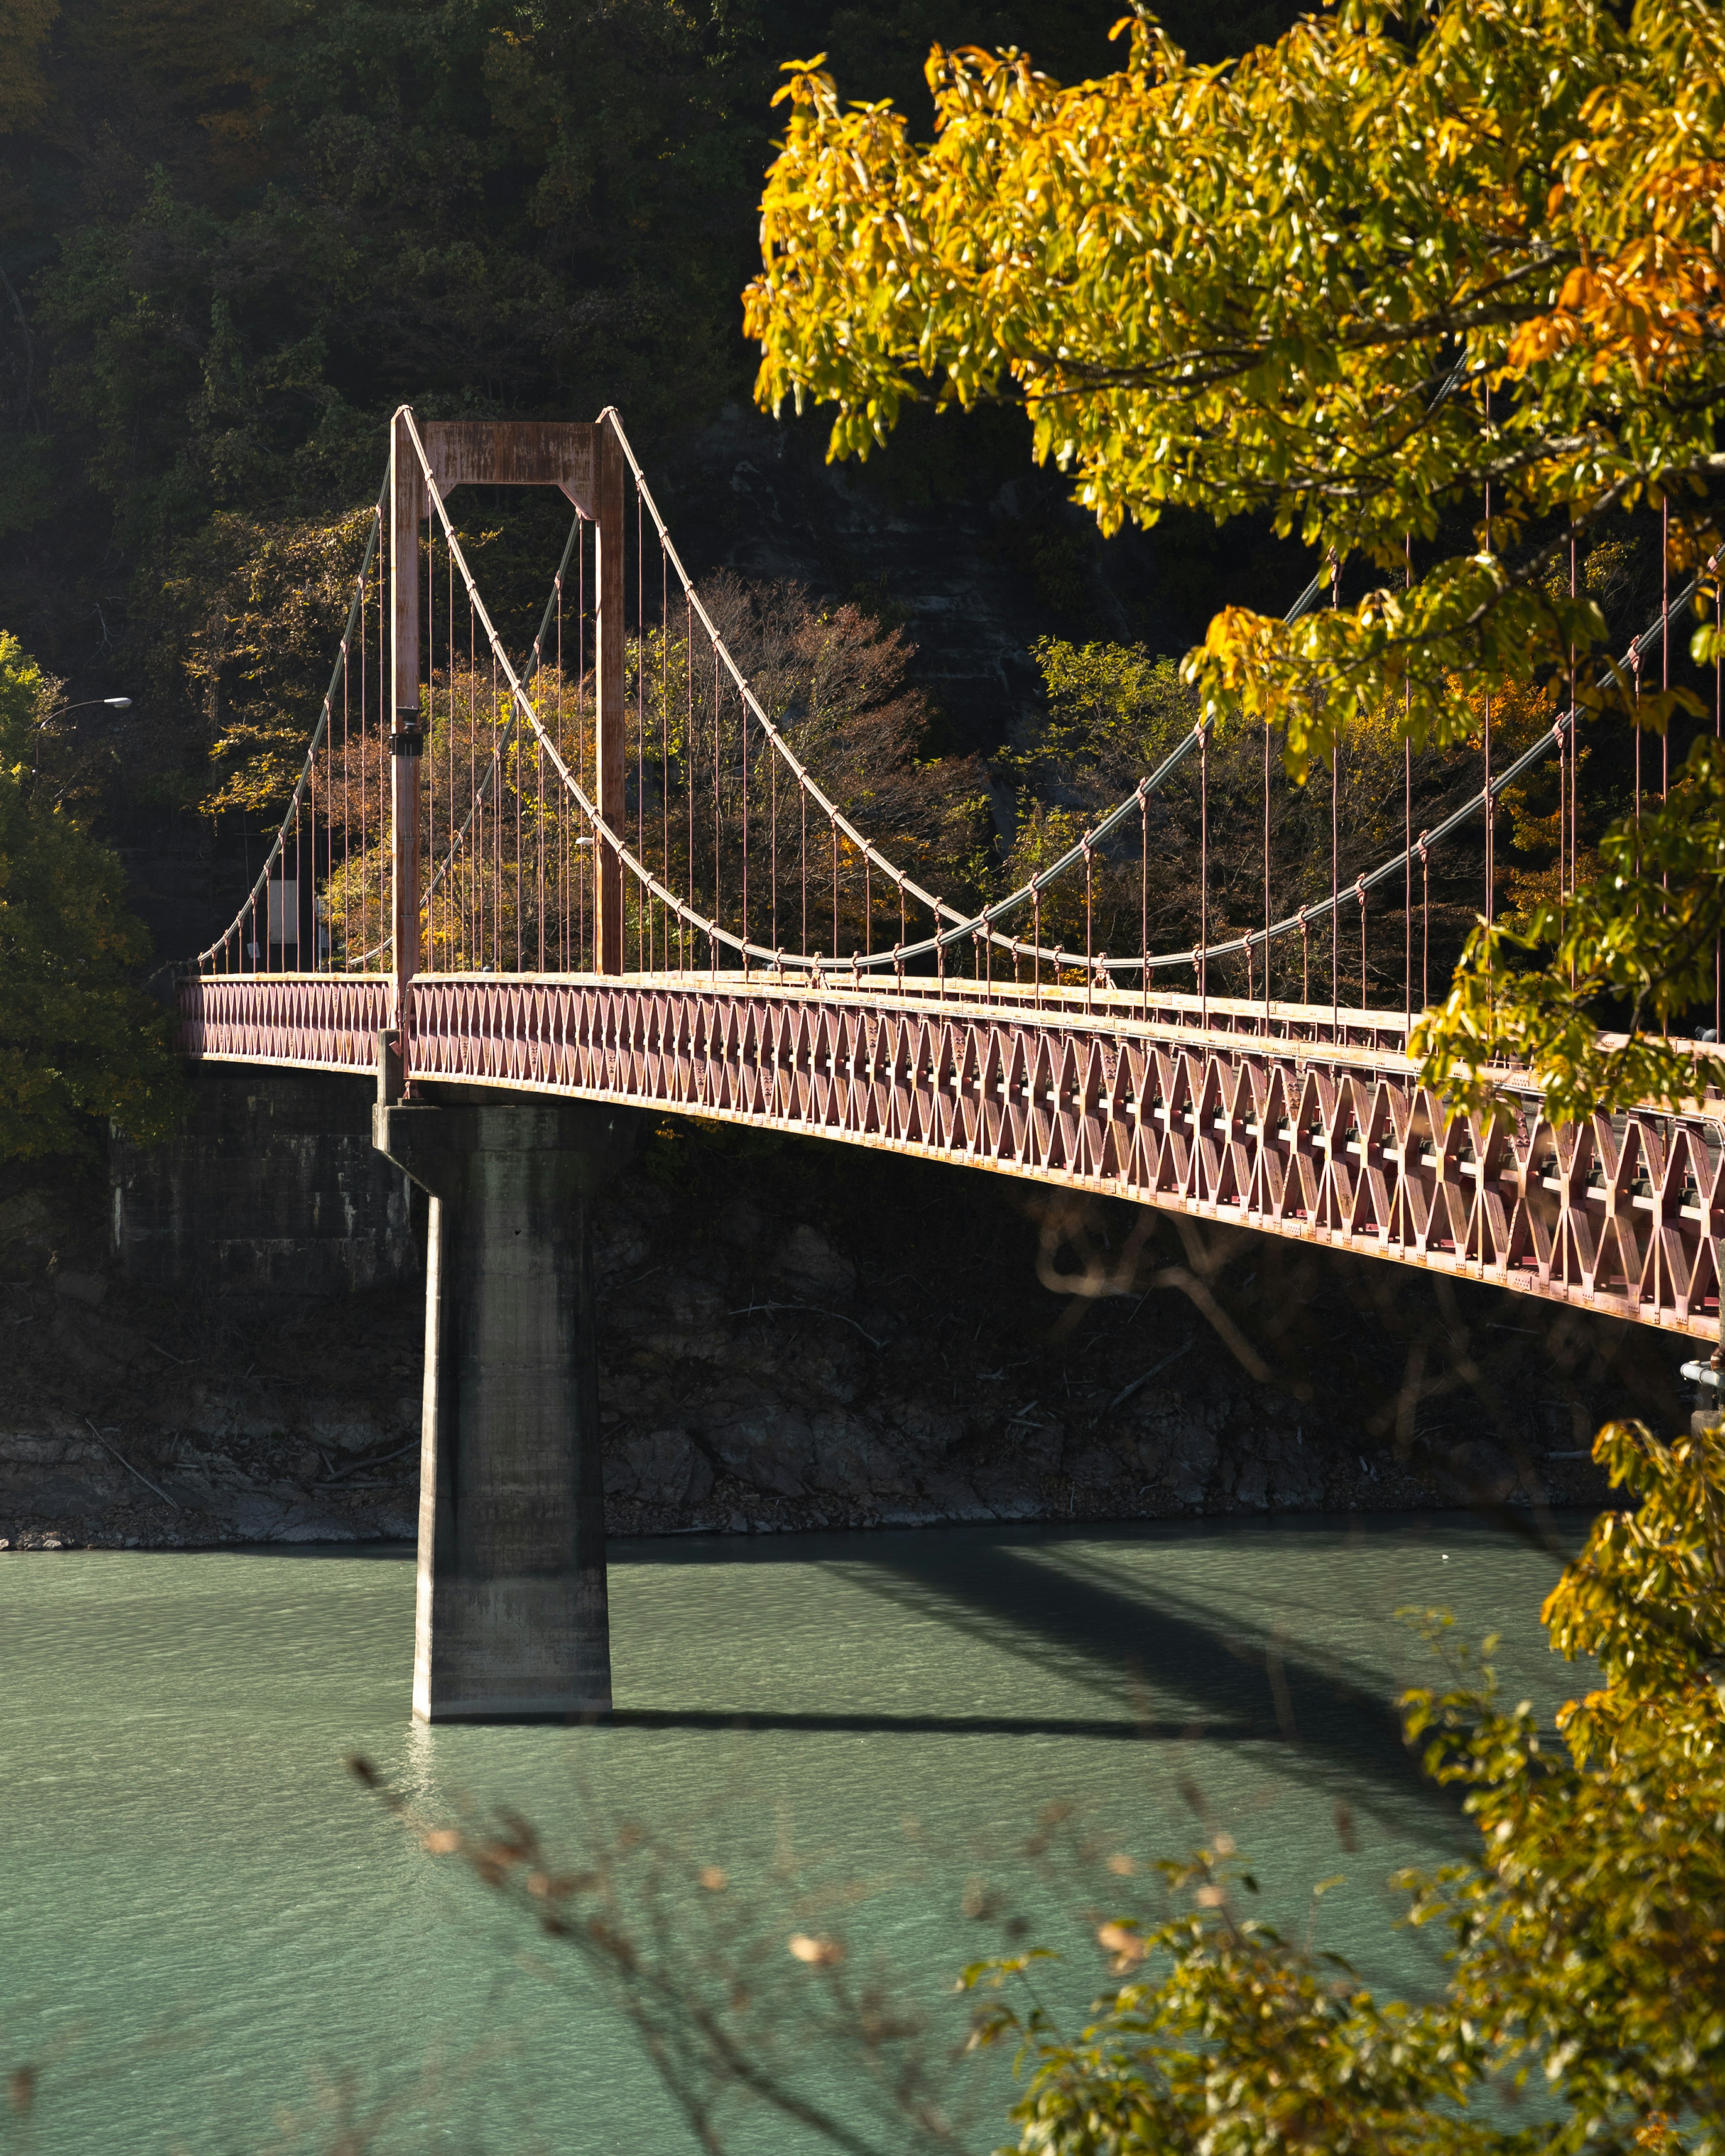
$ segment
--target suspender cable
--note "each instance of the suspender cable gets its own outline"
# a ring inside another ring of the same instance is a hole
[[[1262,819],[1263,825],[1262,859],[1264,898],[1263,993],[1264,1006],[1263,1032],[1268,1036],[1271,1023],[1272,946],[1271,941],[1271,729],[1267,717],[1264,727]]]
[[[1339,986],[1339,810],[1338,801],[1339,773],[1338,742],[1332,738],[1331,755],[1331,879],[1330,920],[1332,949],[1331,983],[1332,1036],[1336,1027]],[[1332,612],[1339,604],[1340,555],[1332,557],[1331,599]]]
[[[668,887],[672,879],[669,845],[670,810],[669,742],[670,648],[668,611],[668,565],[661,545],[660,683],[661,752],[661,878]],[[665,971],[670,971],[670,941],[672,916],[664,911],[664,923],[666,932]],[[680,955],[681,941],[680,925],[678,940]]]
[[[373,561],[382,561],[382,506],[388,495],[387,479],[368,527],[367,544],[354,583],[348,613],[332,669],[295,789],[259,873],[223,934],[188,962],[201,972],[218,963],[231,972],[234,956],[241,969],[269,971],[267,941],[262,968],[258,967],[260,906],[264,937],[268,928],[269,886],[278,866],[285,862],[290,827],[313,785],[317,752],[332,741],[337,688],[346,692],[347,670],[357,634],[360,654],[362,771],[361,789],[362,846],[370,805],[364,782],[364,741],[368,697],[365,659],[367,599]],[[376,848],[383,917],[388,921],[387,850]],[[387,829],[387,769],[379,769],[379,827]],[[245,814],[242,808],[240,827],[249,872],[249,846]],[[378,603],[380,649],[383,644],[382,592]]]
[[[378,839],[376,850],[378,885],[380,952],[393,948],[391,849],[388,841],[389,821],[389,700],[386,688],[389,642],[386,612],[388,603],[388,576],[380,545],[376,703],[378,747]]]
[[[434,726],[436,712],[434,656],[436,615],[434,590],[436,529],[434,524],[427,524],[424,549],[425,601],[424,613],[424,654],[422,675],[424,701],[423,771],[420,797],[414,800],[413,845],[418,854],[422,823],[425,828],[425,851],[428,858],[435,848],[435,777]],[[424,921],[420,947],[425,969],[431,970],[435,964],[429,919],[433,896],[426,865],[420,865],[418,882],[420,908]]]
[[[1491,784],[1491,700],[1488,688],[1484,697],[1483,738],[1484,765],[1485,886],[1485,916],[1489,926],[1495,916],[1495,798]],[[1485,550],[1489,558],[1492,549],[1492,508],[1491,480],[1488,476],[1484,489]],[[1484,395],[1486,420],[1488,434],[1491,428],[1491,383],[1487,376]]]
[[[290,925],[294,947],[294,970],[297,970],[300,961],[299,893],[302,874],[301,799],[312,782],[316,753],[307,760],[306,788],[296,790],[292,805],[294,830],[292,853],[294,905],[291,925],[289,919],[288,857],[284,854],[280,901],[280,971],[288,972],[288,943]]]
[[[1670,691],[1670,592],[1669,564],[1670,543],[1668,495],[1661,497],[1661,625],[1662,692]],[[1661,730],[1661,800],[1669,797],[1669,747],[1670,731],[1668,723]]]
[[[1207,724],[1200,729],[1199,753],[1200,802],[1200,889],[1199,974],[1201,1024],[1207,1025],[1208,980],[1208,728]]]
[[[1661,494],[1661,690],[1668,693],[1670,686],[1669,497]],[[1670,720],[1667,713],[1661,727],[1661,802],[1669,798],[1669,772]],[[1669,900],[1669,867],[1662,870],[1661,883]]]
[[[545,796],[543,746],[536,736],[534,746],[535,766],[535,901],[536,921],[536,968],[542,974],[546,969],[546,912],[547,904]]]
[[[1093,978],[1093,850],[1087,832],[1084,836],[1086,1010],[1091,1009],[1091,993]]]
[[[446,606],[445,766],[449,798],[444,858],[448,865],[449,886],[443,897],[448,956],[447,972],[459,969],[459,824],[457,814],[458,782],[456,631],[454,603],[454,559],[451,552],[447,557]],[[538,675],[544,623],[534,645],[535,672]],[[437,886],[434,870],[432,888],[428,893],[428,904],[436,901]],[[541,970],[545,966],[542,947]]]
[[[341,928],[343,963],[351,946],[350,898],[351,895],[350,750],[351,724],[349,651],[346,636],[342,639],[342,690],[341,807],[342,825]]]
[[[587,531],[583,522],[578,572],[577,649],[577,781],[584,793],[587,786],[587,673],[585,658],[587,639]],[[583,846],[579,840],[591,833],[579,832],[576,844],[575,878],[577,891],[576,971],[588,969],[587,933],[587,879],[594,850],[590,844]]]
[[[1356,884],[1359,911],[1359,924],[1361,950],[1360,982],[1361,985],[1360,1009],[1368,1008],[1368,895],[1363,875]]]
[[[1339,996],[1339,762],[1337,744],[1332,740],[1331,756],[1331,881],[1330,919],[1332,948],[1332,965],[1331,973],[1332,1029],[1336,1023]]]
[[[469,762],[469,798],[475,806],[470,822],[468,855],[462,882],[464,887],[463,906],[465,921],[465,964],[468,970],[479,971],[482,960],[480,869],[484,858],[483,804],[478,791],[476,625],[470,602],[469,608],[470,642],[468,670],[470,706],[468,731]]]
[[[1577,654],[1573,642],[1568,651],[1569,709],[1566,730],[1567,738],[1560,749],[1560,757],[1567,756],[1569,766],[1568,889],[1572,904],[1576,896],[1579,819],[1579,721]],[[1578,593],[1576,542],[1571,535],[1570,588],[1572,598]]]
[[[1140,813],[1141,838],[1141,1008],[1147,1017],[1149,1004],[1148,988],[1150,973],[1147,940],[1147,821],[1148,793],[1141,779],[1137,797]],[[1016,978],[1016,957],[1014,970]]]
[[[511,791],[513,795],[514,845],[514,896],[516,973],[524,971],[524,885],[523,865],[524,839],[523,792],[520,734],[513,732],[504,752],[509,756]]]
[[[1412,1009],[1412,899],[1411,737],[1411,675],[1404,684],[1404,1020],[1411,1027]],[[1411,590],[1411,533],[1404,538],[1404,590]]]
[[[636,486],[637,516],[636,550],[637,566],[635,665],[637,680],[636,770],[637,855],[644,860],[644,777],[646,757],[644,704],[646,651],[644,615],[644,559],[642,544],[642,509],[639,483]],[[651,915],[639,891],[636,893],[638,971],[651,971]]]
[[[741,899],[742,906],[740,932],[742,939],[742,965],[745,975],[748,970],[750,835],[749,809],[749,752],[748,733],[749,711],[747,699],[740,704],[741,798],[742,836]]]
[[[501,971],[503,941],[505,808],[501,770],[495,791],[494,814],[495,839],[491,850],[491,964],[494,971]],[[495,726],[497,704],[498,668],[495,652],[491,659],[491,680],[489,715]],[[501,767],[503,750],[501,738],[494,751],[494,762]]]

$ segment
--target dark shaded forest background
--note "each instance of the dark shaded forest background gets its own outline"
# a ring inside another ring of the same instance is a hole
[[[963,897],[991,896],[1062,849],[1190,723],[1170,668],[1227,598],[1281,613],[1310,573],[1303,552],[1260,529],[1179,516],[1103,544],[1055,471],[1034,469],[1018,412],[911,417],[866,467],[827,468],[823,417],[776,422],[754,411],[737,295],[757,259],[757,207],[782,63],[825,51],[845,95],[896,100],[924,128],[932,116],[922,69],[931,43],[1018,45],[1063,80],[1108,69],[1119,0],[911,0],[793,8],[784,0],[617,0],[547,10],[482,0],[405,6],[339,0],[0,0],[0,621],[53,677],[52,703],[129,695],[130,711],[80,711],[43,732],[52,790],[120,850],[159,958],[184,957],[221,928],[259,860],[326,679],[357,553],[356,516],[376,495],[388,412],[405,400],[426,417],[586,417],[619,406],[696,576],[730,570],[795,608],[850,604],[862,644],[901,632],[916,727],[908,767],[969,817]],[[460,503],[470,550],[506,634],[525,644],[562,542],[560,501],[473,489]],[[1207,919],[1216,937],[1262,918],[1255,747],[1214,776],[1224,793]],[[1339,778],[1344,882],[1399,844],[1398,752],[1387,736]],[[1298,12],[1290,0],[1169,0],[1163,18],[1195,59],[1214,62],[1278,33]],[[1165,891],[1152,942],[1177,950],[1197,934],[1196,803],[1176,786],[1158,808]],[[1651,518],[1592,549],[1586,574],[1625,638],[1658,600]],[[1550,882],[1555,800],[1548,778],[1511,799],[1500,849],[1504,903],[1526,902]],[[1290,803],[1276,840],[1278,911],[1328,892],[1328,805],[1314,793]],[[1479,837],[1467,834],[1438,865],[1429,986],[1439,993],[1481,901]],[[1476,758],[1440,757],[1416,787],[1419,824],[1477,787]],[[1371,994],[1399,1000],[1405,933],[1391,892],[1371,957]],[[1591,762],[1589,806],[1602,815],[1629,798],[1628,740],[1614,738]],[[1103,945],[1137,946],[1136,862],[1125,862]],[[1348,1000],[1362,980],[1356,924],[1337,961]],[[1324,950],[1277,986],[1326,993]],[[1108,648],[1086,666],[1049,644]],[[1462,514],[1444,546],[1469,543]],[[1064,915],[1049,933],[1083,941]]]
[[[819,417],[778,429],[748,408],[753,359],[737,328],[780,63],[824,49],[848,95],[896,99],[927,119],[922,67],[931,42],[1018,44],[1062,78],[1106,69],[1117,0],[899,0],[855,7],[637,0],[544,8],[478,0],[409,6],[309,0],[0,0],[0,618],[64,685],[62,702],[128,693],[131,712],[82,714],[64,730],[68,792],[121,849],[162,956],[208,930],[270,816],[207,813],[248,738],[305,730],[330,660],[336,522],[375,493],[388,412],[404,400],[427,415],[588,417],[619,404],[699,575],[726,562],[804,578],[824,595],[861,600],[921,646],[933,752],[992,753],[1038,689],[1024,651],[1036,634],[1149,637],[1155,649],[1182,649],[1241,563],[1206,526],[1102,548],[1052,475],[1032,474],[1015,414],[916,424],[863,475],[845,475],[911,534],[889,567],[836,542]],[[537,608],[555,554],[556,506],[516,498],[486,548],[488,583],[509,613]],[[991,627],[944,641],[918,619],[917,542],[960,553]],[[1221,58],[1280,29],[1291,7],[1177,0],[1166,18],[1196,57]],[[752,500],[734,474],[773,459],[773,499]],[[759,534],[789,491],[793,530],[762,554]],[[1268,578],[1277,593],[1298,580],[1292,552]],[[950,510],[991,503],[955,540]]]

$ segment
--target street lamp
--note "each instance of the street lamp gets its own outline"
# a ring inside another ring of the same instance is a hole
[[[105,698],[88,700],[52,711],[31,730],[38,732],[44,731],[53,721],[83,709],[101,707],[121,711],[130,710],[133,700],[128,696],[114,696]],[[38,755],[33,754],[33,778],[39,767]]]

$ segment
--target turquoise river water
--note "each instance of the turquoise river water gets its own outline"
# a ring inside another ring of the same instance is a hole
[[[999,1928],[965,1912],[999,1893],[1072,1957],[1047,1979],[1056,2005],[1081,2005],[1103,1970],[1083,1912],[1110,1892],[1095,1871],[1018,1854],[1046,1804],[1064,1799],[1097,1854],[1174,1855],[1224,1830],[1250,1856],[1267,1912],[1385,1984],[1430,1984],[1437,1943],[1395,1928],[1392,1871],[1465,1853],[1467,1826],[1417,1779],[1395,1738],[1389,1702],[1435,1666],[1395,1609],[1445,1604],[1471,1634],[1500,1630],[1505,1684],[1549,1709],[1579,1678],[1546,1653],[1536,1617],[1554,1561],[1483,1526],[1458,1520],[1319,1520],[667,1540],[617,1546],[610,1579],[618,1720],[604,1728],[415,1728],[408,1717],[414,1576],[406,1551],[17,1553],[0,1560],[0,1769],[6,1799],[0,1865],[0,2069],[38,2068],[29,2115],[0,2112],[0,2144],[44,2155],[329,2148],[347,2104],[372,2129],[367,2148],[675,2156],[697,2146],[623,2013],[570,1953],[552,1950],[459,1865],[426,1856],[343,1768],[361,1751],[424,1807],[511,1805],[573,1864],[593,1823],[638,1819],[726,1871],[726,1912],[750,1911],[768,1943],[839,1923],[818,1888],[839,1892],[853,1967],[887,1967],[895,1994],[947,2016],[956,1969],[1004,1945]],[[952,2071],[978,2152],[1005,2138],[1006,2061]],[[726,2146],[753,2153],[813,2148],[804,2131],[755,2107],[726,2113]],[[780,2062],[845,2103],[843,2073],[794,2027],[780,2032]],[[774,1982],[819,1981],[787,1956]]]

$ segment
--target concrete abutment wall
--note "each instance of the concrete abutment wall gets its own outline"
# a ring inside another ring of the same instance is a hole
[[[425,1260],[426,1201],[402,1171],[373,1149],[371,1116],[376,1086],[369,1078],[239,1065],[193,1064],[187,1073],[193,1103],[181,1132],[160,1147],[142,1150],[116,1133],[110,1147],[113,1249],[122,1273],[140,1285],[243,1298],[336,1297],[420,1278]]]

